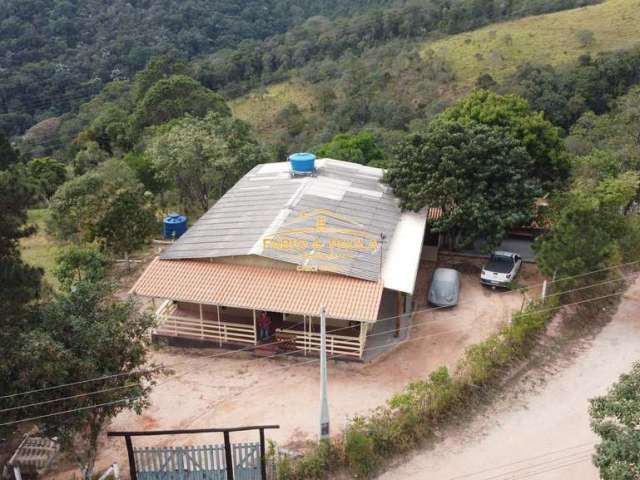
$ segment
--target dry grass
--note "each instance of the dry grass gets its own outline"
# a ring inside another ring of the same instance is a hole
[[[523,62],[559,64],[573,61],[582,54],[593,54],[604,51],[632,47],[640,42],[640,0],[608,0],[601,4],[539,16],[535,16],[498,24],[493,24],[478,30],[460,34],[425,44],[423,52],[431,49],[444,55],[450,63],[461,83],[470,84],[481,74],[488,73],[498,80],[513,72]],[[594,35],[594,43],[587,47],[581,46],[575,33],[581,30],[591,30]]]
[[[292,80],[257,89],[246,95],[234,100],[230,104],[234,115],[250,124],[262,138],[277,133],[275,118],[280,111],[287,105],[291,103],[296,104],[303,112],[311,110],[315,103],[315,95],[313,87],[299,80]]]
[[[21,251],[23,260],[27,263],[34,266],[43,268],[45,273],[44,278],[46,282],[53,286],[57,286],[57,281],[53,273],[56,264],[55,259],[61,247],[60,243],[50,237],[46,232],[46,222],[48,213],[48,209],[33,209],[28,212],[28,223],[37,225],[38,229],[35,234],[20,241]]]

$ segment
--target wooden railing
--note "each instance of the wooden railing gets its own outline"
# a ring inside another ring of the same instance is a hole
[[[343,355],[361,358],[362,354],[362,347],[359,337],[336,335],[329,333],[327,336],[327,353],[330,355]],[[320,333],[306,331],[304,332],[284,329],[280,331],[286,334],[295,335],[297,349],[304,352],[320,352]]]
[[[166,300],[155,313],[158,321],[158,327],[154,330],[154,334],[166,336],[194,338],[222,343],[239,343],[257,345],[256,333],[252,325],[203,319],[176,314],[177,306],[170,300]],[[366,329],[364,323],[365,332],[359,337],[327,333],[327,353],[330,355],[362,358],[366,336]],[[291,338],[291,348],[295,344],[293,349],[303,353],[320,352],[320,336],[318,332],[282,329],[277,332]]]
[[[172,301],[165,301],[156,312],[156,317],[158,321],[158,326],[154,333],[167,336],[197,338],[203,340],[212,340],[224,343],[243,343],[255,345],[256,341],[255,331],[253,325],[227,322],[218,322],[214,320],[207,320],[194,317],[179,316],[175,314],[176,306]]]

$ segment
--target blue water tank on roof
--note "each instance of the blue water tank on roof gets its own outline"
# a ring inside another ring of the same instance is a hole
[[[302,152],[304,153],[295,153],[289,156],[288,159],[290,163],[292,171],[296,173],[311,173],[315,171],[315,164],[316,156],[311,153]]]
[[[176,213],[169,213],[165,218],[163,222],[163,230],[164,238],[170,240],[179,238],[186,232],[187,228],[187,217],[183,215]]]

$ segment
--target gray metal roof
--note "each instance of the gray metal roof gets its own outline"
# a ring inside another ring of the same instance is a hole
[[[306,177],[290,177],[288,161],[258,165],[248,173],[232,188],[177,241],[162,254],[161,259],[189,259],[257,255],[294,264],[333,270],[341,274],[374,281],[380,277],[381,253],[383,260],[402,213],[390,188],[381,182],[383,173],[381,169],[330,159],[316,160],[316,175]],[[286,239],[306,240],[310,247],[303,250],[272,247],[279,245],[277,240]],[[364,251],[340,240],[363,238],[370,250]],[[381,232],[387,237],[380,248],[374,248],[376,239],[379,243]]]

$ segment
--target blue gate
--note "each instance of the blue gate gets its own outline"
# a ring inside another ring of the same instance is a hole
[[[267,480],[275,475],[273,462],[267,462],[265,434],[265,430],[280,428],[277,424],[228,428],[204,428],[185,430],[119,431],[108,432],[108,437],[124,437],[127,450],[131,480]],[[157,436],[199,434],[205,433],[223,433],[224,445],[206,445],[186,447],[154,447],[134,448],[132,438],[143,436]],[[230,443],[230,433],[253,431],[259,432],[259,443]]]
[[[192,447],[138,448],[134,449],[134,455],[138,480],[227,480],[227,470],[224,445],[206,445]],[[232,444],[233,471],[235,480],[267,480],[262,478],[260,467],[260,443],[238,443]]]

